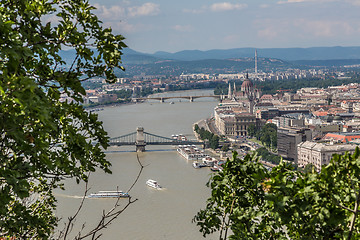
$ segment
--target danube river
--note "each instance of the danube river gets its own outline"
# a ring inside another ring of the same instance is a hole
[[[150,240],[167,239],[185,239],[194,240],[203,238],[198,227],[190,221],[198,211],[206,206],[206,200],[210,195],[210,189],[205,186],[210,176],[211,172],[208,168],[194,169],[190,162],[181,157],[172,146],[146,146],[146,152],[138,154],[141,163],[145,166],[138,181],[133,189],[129,192],[133,199],[138,199],[117,218],[108,228],[104,230],[102,239],[129,239],[133,240],[142,239]],[[144,131],[161,136],[169,137],[173,134],[182,134],[193,140],[192,124],[200,120],[211,116],[214,108],[217,104],[217,100],[213,98],[198,98],[191,103],[186,99],[177,99],[167,100],[163,103],[156,101],[110,107],[98,112],[99,117],[110,137],[115,137],[136,131],[137,126],[144,126]],[[111,147],[107,152],[107,158],[112,164],[112,174],[106,174],[99,170],[91,175],[89,183],[90,193],[96,192],[100,190],[120,190],[127,191],[135,180],[140,169],[137,159],[137,154],[134,147]],[[84,223],[86,223],[84,232],[98,223],[103,211],[111,208],[116,200],[112,199],[86,199],[84,206],[77,218],[73,233]],[[77,185],[73,180],[65,183],[66,190],[57,194],[58,206],[57,215],[65,220],[74,213],[80,202],[80,197],[84,192],[84,185]],[[165,92],[164,96],[207,95],[212,94],[213,90],[194,90],[169,94]],[[147,187],[145,183],[147,179],[155,179],[163,186],[164,190],[157,190]],[[124,207],[128,199],[121,199],[120,204]],[[218,239],[216,234],[205,239]],[[169,104],[171,100],[175,104]]]

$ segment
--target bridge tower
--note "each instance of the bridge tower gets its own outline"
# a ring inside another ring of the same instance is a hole
[[[136,144],[135,142],[136,147],[136,151],[139,152],[145,152],[145,147],[146,145],[144,135],[144,128],[142,127],[138,127],[137,129],[136,140]]]

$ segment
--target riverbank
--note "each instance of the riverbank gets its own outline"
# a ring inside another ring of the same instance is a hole
[[[195,136],[198,141],[203,141],[195,130],[195,125],[198,125],[200,129],[201,128],[203,127],[203,128],[208,131],[218,135],[219,134],[212,132],[210,126],[209,127],[210,119],[203,119],[198,121],[192,125],[192,129]],[[205,151],[210,155],[220,160],[225,160],[232,157],[232,154],[224,153],[223,151],[219,150],[216,151],[216,150],[209,148],[208,147]]]

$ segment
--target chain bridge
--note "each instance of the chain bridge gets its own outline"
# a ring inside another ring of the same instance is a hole
[[[112,138],[111,137],[109,142],[110,146],[120,146],[131,145],[136,146],[136,151],[139,152],[144,152],[145,150],[145,146],[148,145],[204,145],[205,143],[204,142],[196,141],[187,141],[189,140],[183,141],[179,140],[161,136],[146,132],[145,132],[143,127],[138,127],[136,131],[128,134],[117,137]]]

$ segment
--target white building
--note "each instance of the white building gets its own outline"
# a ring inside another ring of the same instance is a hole
[[[304,167],[308,164],[315,165],[316,171],[320,171],[323,165],[329,164],[331,159],[334,154],[338,154],[342,155],[346,152],[353,153],[357,145],[353,144],[328,144],[306,141],[298,144],[297,153],[298,151],[298,164],[300,167]]]

